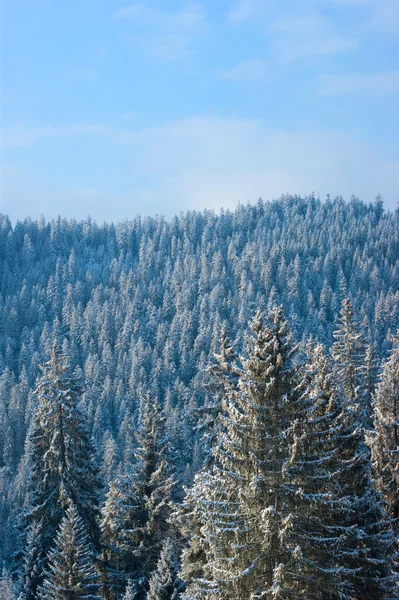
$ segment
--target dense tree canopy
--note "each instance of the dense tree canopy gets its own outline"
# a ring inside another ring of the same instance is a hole
[[[354,198],[349,201],[285,196],[278,200],[239,207],[233,212],[188,212],[167,222],[160,217],[99,226],[90,219],[80,222],[58,218],[50,223],[28,219],[13,226],[6,216],[0,216],[0,528],[0,567],[6,566],[3,586],[9,595],[22,593],[24,600],[34,600],[55,543],[55,536],[72,501],[92,543],[107,600],[121,590],[138,599],[145,592],[161,558],[163,536],[171,537],[177,553],[183,548],[182,577],[197,596],[231,588],[244,595],[247,580],[263,582],[256,594],[292,593],[291,566],[301,564],[309,576],[307,592],[312,599],[311,581],[321,566],[330,569],[324,586],[364,596],[374,573],[377,584],[369,594],[386,594],[395,576],[383,566],[392,551],[391,517],[396,517],[396,350],[391,351],[392,335],[399,328],[399,213],[384,212],[381,200],[369,206]],[[334,501],[350,507],[341,520],[344,528],[358,527],[358,538],[345,538],[331,525],[331,536],[340,552],[353,552],[345,578],[337,575],[339,561],[332,564],[310,536],[329,527],[336,516]],[[269,537],[255,536],[244,555],[231,557],[229,569],[222,568],[234,513],[237,543],[245,548],[248,541],[239,538],[240,527],[257,530],[260,512]],[[288,520],[294,495],[314,528],[297,537],[302,520]],[[221,524],[204,509],[207,502],[218,503],[218,518],[228,523],[216,554],[211,542]],[[311,500],[313,494],[325,506],[325,522],[317,522]],[[260,577],[257,557],[269,552],[269,544],[274,554]],[[311,471],[321,441],[324,448],[319,460],[320,479]],[[341,455],[328,435],[331,428],[341,435]],[[328,478],[333,477],[340,494],[328,498]],[[313,360],[306,357],[309,335],[315,339]],[[118,588],[104,583],[122,569]],[[365,513],[363,522],[349,518],[350,510]],[[365,581],[352,575],[360,566],[368,572]],[[281,324],[282,334],[270,333],[274,318]],[[303,417],[314,424],[307,431],[300,428]],[[233,477],[242,487],[238,506]],[[286,327],[293,334],[279,350]],[[381,493],[389,505],[385,524]],[[284,540],[276,531],[286,523]],[[246,459],[250,462],[240,471],[236,465]],[[377,466],[378,478],[372,473],[371,458]],[[358,505],[349,505],[355,489]],[[249,319],[253,332],[245,339]],[[104,504],[100,540],[100,510]],[[251,566],[251,577],[241,574]],[[266,330],[262,317],[269,313]]]

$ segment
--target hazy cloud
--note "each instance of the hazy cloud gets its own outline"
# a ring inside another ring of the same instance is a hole
[[[20,126],[9,128],[2,132],[0,144],[0,147],[4,149],[9,148],[25,146],[30,146],[45,138],[55,138],[73,136],[102,135],[109,134],[109,128],[100,125],[82,124],[75,124],[64,126],[53,126],[49,125],[30,128]]]
[[[129,39],[138,43],[142,50],[162,62],[170,62],[187,57],[193,52],[192,45],[193,40],[204,30],[206,21],[203,6],[197,3],[187,3],[183,5],[180,11],[173,13],[166,12],[149,7],[141,3],[137,3],[116,10],[113,14],[114,18],[120,20],[128,20],[132,22],[133,32],[129,35]]]
[[[384,95],[393,93],[399,91],[399,71],[386,72],[370,74],[357,74],[357,73],[337,75],[328,75],[330,74],[321,75],[318,79],[318,83],[321,93],[327,95],[341,95],[361,92],[371,94],[380,94]]]
[[[377,192],[381,192],[388,206],[395,207],[399,156],[380,151],[375,144],[348,131],[307,129],[299,130],[268,129],[259,120],[197,116],[146,129],[115,131],[108,130],[113,142],[119,141],[112,152],[117,163],[121,155],[130,166],[118,181],[119,191],[115,191],[115,183],[112,173],[112,164],[107,166],[110,173],[108,180],[103,167],[99,170],[89,169],[92,177],[81,175],[79,186],[66,178],[64,188],[48,183],[45,172],[16,177],[11,169],[3,188],[8,203],[4,209],[11,214],[26,214],[35,206],[35,215],[47,214],[52,201],[68,216],[82,218],[90,212],[97,219],[118,220],[138,214],[165,214],[169,217],[181,210],[211,208],[234,208],[239,200],[243,202],[254,201],[260,196],[267,199],[287,193],[309,194],[313,191],[323,197],[328,193],[334,195],[341,194],[347,198],[354,194],[367,201],[371,201]],[[53,128],[60,133],[64,128]],[[86,160],[97,160],[96,155]]]
[[[298,60],[309,59],[314,59],[331,56],[353,50],[357,48],[359,44],[358,40],[354,38],[345,38],[336,33],[333,24],[316,13],[315,14],[287,17],[276,20],[269,27],[269,33],[272,37],[271,41],[279,61],[285,63],[290,63]]]
[[[226,69],[221,72],[221,78],[239,83],[257,82],[263,81],[267,75],[268,71],[268,63],[259,59],[251,59],[246,61],[240,62],[229,69]]]
[[[230,23],[235,24],[239,24],[244,22],[248,20],[255,13],[257,6],[257,0],[238,0],[233,3],[228,14],[228,19]]]

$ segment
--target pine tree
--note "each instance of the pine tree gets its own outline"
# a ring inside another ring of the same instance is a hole
[[[202,435],[201,444],[206,446],[204,452],[205,456],[203,468],[195,475],[192,487],[185,490],[185,496],[181,505],[177,506],[172,518],[184,539],[190,540],[190,544],[183,551],[183,563],[182,578],[188,581],[203,576],[203,570],[207,561],[206,554],[206,541],[201,532],[202,525],[197,504],[197,495],[203,487],[203,480],[207,479],[209,470],[214,462],[213,448],[216,440],[221,430],[221,418],[224,411],[224,406],[228,392],[237,387],[239,373],[238,356],[226,333],[226,327],[222,326],[219,353],[214,355],[214,362],[207,369],[207,380],[205,387],[207,393],[205,406],[200,410],[201,418],[198,428]]]
[[[98,504],[99,482],[94,461],[94,451],[88,435],[86,419],[79,407],[81,390],[71,371],[66,358],[54,345],[50,359],[43,367],[43,374],[38,383],[36,391],[39,403],[30,432],[27,449],[31,472],[28,488],[30,499],[29,506],[25,516],[24,539],[34,530],[38,533],[32,541],[32,551],[37,559],[27,556],[28,543],[25,554],[25,565],[23,569],[23,586],[27,597],[35,597],[36,589],[41,580],[41,573],[46,564],[46,560],[35,567],[35,561],[46,557],[53,544],[56,532],[67,508],[72,501],[85,524],[91,541],[99,549],[99,530],[97,522],[99,514]],[[31,576],[32,570],[36,572],[35,578]]]
[[[394,577],[391,569],[394,546],[392,531],[392,524],[387,517],[380,494],[374,487],[372,476],[370,451],[366,444],[367,408],[364,401],[364,382],[361,377],[364,372],[364,361],[362,361],[363,344],[361,335],[356,328],[351,304],[346,298],[343,303],[340,328],[333,334],[337,341],[332,348],[338,382],[341,386],[345,397],[344,412],[346,423],[346,432],[337,437],[347,468],[342,471],[337,481],[344,493],[352,498],[351,509],[347,519],[342,518],[342,526],[353,527],[355,538],[352,542],[352,549],[347,555],[347,567],[353,570],[352,582],[355,590],[355,597],[364,600],[373,600],[377,598],[390,597],[394,583]]]
[[[99,582],[98,574],[94,565],[94,549],[91,543],[84,523],[75,506],[71,504],[61,522],[56,538],[55,547],[48,553],[48,566],[44,576],[44,580],[38,591],[39,600],[62,600],[71,599],[100,600],[100,595],[98,594]]]
[[[364,406],[364,386],[365,382],[363,381],[365,345],[364,339],[354,318],[352,305],[348,298],[344,298],[342,304],[338,327],[333,334],[335,341],[331,349],[331,353],[334,360],[336,373],[350,405],[359,410],[361,419],[365,419],[368,412],[368,407]]]
[[[378,365],[376,353],[372,345],[367,343],[366,347],[364,361],[364,371],[363,375],[364,383],[364,392],[365,418],[365,425],[366,429],[371,430],[373,427],[373,410],[372,406],[378,377]]]
[[[179,566],[173,547],[171,540],[166,540],[163,545],[157,567],[151,576],[149,583],[149,589],[146,600],[179,600],[181,597],[180,593],[184,587],[178,576]]]
[[[373,412],[373,418],[375,430],[375,434],[371,439],[372,456],[378,488],[382,494],[388,506],[390,516],[396,520],[399,520],[399,335],[394,340],[394,344],[389,357],[385,363],[374,395]],[[399,528],[395,520],[397,533],[399,536]]]
[[[301,369],[300,393],[296,405],[295,416],[288,434],[290,441],[290,455],[284,466],[285,478],[285,493],[291,496],[290,506],[292,510],[290,526],[287,533],[287,544],[291,549],[291,559],[287,569],[280,569],[279,574],[284,576],[279,585],[282,598],[316,600],[327,598],[351,598],[353,590],[351,579],[354,573],[348,564],[347,557],[353,550],[354,538],[351,524],[345,527],[345,522],[349,521],[352,514],[352,497],[343,491],[336,480],[347,468],[347,463],[341,452],[341,438],[347,434],[347,425],[344,411],[345,399],[333,376],[332,367],[325,354],[322,346],[309,343],[306,349],[308,357],[306,363]]]
[[[135,600],[136,597],[137,599],[136,588],[133,584],[132,580],[128,579],[127,585],[122,600]]]
[[[243,367],[237,390],[228,391],[226,413],[222,418],[222,428],[214,448],[215,465],[207,477],[202,478],[193,494],[202,527],[201,532],[206,541],[207,563],[203,570],[203,576],[191,581],[186,593],[186,598],[234,598],[240,600],[257,597],[276,598],[276,566],[285,564],[289,559],[289,549],[285,541],[289,523],[283,492],[282,468],[289,455],[286,433],[289,427],[291,406],[295,399],[296,380],[292,362],[294,351],[281,307],[274,307],[269,314],[269,322],[265,327],[259,310],[250,324],[251,334],[247,339],[247,357],[241,359]]]
[[[43,573],[46,562],[46,555],[43,546],[43,542],[42,521],[33,521],[25,533],[25,547],[23,550],[22,579],[21,584],[22,595],[24,600],[37,600],[37,589],[43,578]]]
[[[137,436],[138,448],[135,453],[135,464],[131,466],[127,465],[121,475],[111,484],[103,512],[103,526],[105,538],[112,550],[116,567],[131,578],[134,584],[143,582],[144,586],[148,583],[148,579],[157,562],[163,541],[170,527],[167,521],[170,511],[169,506],[173,482],[165,455],[168,445],[164,430],[164,421],[158,401],[153,401],[148,393],[145,399],[141,426]]]
[[[0,581],[0,600],[18,600],[14,592],[14,585],[12,580],[9,576],[7,572],[4,567]]]
[[[199,432],[203,434],[201,439],[202,445],[206,447],[204,451],[205,457],[205,467],[209,466],[213,459],[212,452],[212,447],[216,436],[220,421],[220,416],[223,410],[223,401],[229,389],[233,389],[237,386],[239,370],[237,363],[238,357],[234,347],[231,343],[226,331],[226,327],[223,325],[220,336],[220,348],[219,353],[214,355],[214,363],[206,370],[207,376],[207,380],[204,386],[207,393],[205,406],[200,411],[202,417],[198,426]]]

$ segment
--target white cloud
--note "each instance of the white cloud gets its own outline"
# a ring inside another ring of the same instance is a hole
[[[100,125],[82,124],[73,124],[65,126],[53,126],[49,125],[29,128],[20,126],[10,128],[3,131],[1,137],[0,147],[4,149],[9,148],[25,146],[30,146],[45,138],[54,138],[74,136],[106,135],[110,132],[109,128]]]
[[[203,5],[195,3],[185,3],[179,12],[171,13],[152,8],[140,3],[117,9],[113,14],[114,18],[118,20],[131,21],[133,30],[128,36],[131,41],[137,42],[141,49],[161,62],[172,62],[189,56],[193,51],[192,46],[193,40],[199,36],[205,29],[206,20]]]
[[[271,37],[271,43],[279,61],[283,63],[291,63],[300,60],[323,58],[354,50],[360,45],[356,38],[346,38],[337,34],[331,22],[316,13],[305,15],[284,17],[275,21],[270,25],[268,30]]]
[[[363,33],[374,34],[390,34],[395,35],[399,33],[399,4],[398,0],[328,0],[330,5],[335,5],[344,7],[346,6],[364,10],[366,16],[362,26]]]
[[[136,169],[145,170],[157,184],[142,191],[143,196],[157,202],[174,202],[172,209],[234,207],[238,199],[244,202],[255,201],[258,197],[271,198],[285,192],[305,194],[315,191],[323,196],[341,194],[348,198],[353,194],[370,201],[379,190],[393,204],[397,188],[396,176],[392,164],[397,163],[397,156],[386,159],[365,140],[343,131],[321,130],[286,131],[265,129],[257,120],[198,117],[179,121],[162,127],[144,131],[128,141],[136,150],[132,159]]]
[[[375,11],[367,27],[369,29],[375,33],[380,35],[381,34],[386,35],[388,34],[395,35],[399,34],[399,4],[398,0],[379,0],[376,4]]]
[[[319,14],[309,14],[311,15],[285,17],[273,22],[269,28],[269,32],[273,34],[285,34],[297,36],[305,36],[326,33],[329,29],[329,25]]]
[[[228,19],[230,23],[235,24],[240,24],[246,21],[253,16],[256,11],[257,5],[257,0],[238,0],[233,3],[228,14]]]
[[[331,75],[327,74],[319,76],[318,81],[320,92],[325,95],[339,95],[355,93],[381,94],[384,95],[396,92],[399,92],[399,71],[386,72],[371,74],[357,74],[357,73],[338,75]]]
[[[290,43],[283,42],[276,45],[279,50],[279,60],[284,63],[289,63],[304,59],[314,59],[332,56],[354,50],[358,47],[359,43],[356,39],[346,39],[339,37],[333,37],[317,38],[311,38],[298,40],[294,40]]]
[[[226,69],[221,72],[221,78],[239,83],[257,82],[263,81],[267,75],[268,69],[268,63],[259,59],[249,59],[251,60],[240,62],[229,69]]]

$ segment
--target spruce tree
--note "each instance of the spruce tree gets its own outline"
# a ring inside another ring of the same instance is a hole
[[[214,462],[214,445],[221,431],[221,422],[227,395],[231,390],[236,389],[239,375],[238,356],[227,334],[225,325],[221,331],[219,345],[219,352],[214,355],[214,362],[206,369],[207,379],[204,387],[207,393],[205,406],[200,411],[201,417],[198,429],[202,434],[201,443],[206,447],[203,451],[205,455],[203,468],[195,475],[193,485],[185,490],[185,496],[183,502],[178,506],[173,514],[172,519],[177,526],[183,539],[190,540],[190,544],[183,549],[183,563],[182,578],[187,581],[201,578],[206,561],[206,541],[201,532],[202,525],[198,508],[198,496],[204,487],[204,482],[208,477],[208,472]]]
[[[99,590],[99,578],[94,563],[94,549],[90,541],[84,522],[74,505],[71,504],[61,522],[56,538],[55,547],[48,553],[48,566],[44,576],[44,580],[38,591],[38,599],[43,600],[100,600]]]
[[[366,443],[367,409],[364,400],[364,362],[362,337],[356,326],[351,303],[345,298],[342,307],[340,325],[334,335],[337,340],[332,348],[332,354],[335,364],[337,383],[341,388],[345,397],[344,412],[346,423],[346,431],[337,436],[347,468],[341,471],[337,480],[344,494],[352,498],[351,511],[342,521],[343,526],[353,528],[352,548],[347,554],[347,566],[353,573],[351,580],[355,591],[354,595],[356,599],[368,600],[389,597],[395,584],[395,578],[391,568],[393,559],[394,545],[392,527],[385,510],[380,493],[375,488],[372,475],[370,451]]]
[[[37,596],[37,586],[42,582],[44,568],[46,563],[46,555],[43,546],[42,521],[33,521],[25,532],[25,547],[23,551],[22,577],[21,586],[22,596],[24,600],[36,600]]]
[[[353,551],[353,529],[351,524],[345,526],[352,513],[352,496],[342,490],[337,480],[348,467],[341,450],[341,439],[348,433],[345,415],[345,399],[333,376],[331,364],[326,355],[322,346],[309,343],[306,349],[308,359],[300,369],[301,377],[299,388],[300,393],[295,407],[294,416],[288,435],[290,442],[290,454],[283,468],[285,475],[285,493],[290,495],[291,521],[287,536],[287,544],[292,551],[288,568],[280,570],[280,576],[285,575],[279,585],[282,598],[316,600],[328,598],[351,598],[353,591],[351,580],[354,572],[347,563],[347,555]]]
[[[178,578],[179,565],[170,539],[167,539],[163,545],[162,549],[156,570],[152,574],[149,583],[149,589],[146,600],[179,600],[181,597],[180,593],[183,588],[182,581]]]
[[[223,403],[226,395],[230,389],[234,389],[237,385],[239,373],[238,358],[234,345],[231,343],[226,331],[226,327],[224,325],[221,331],[219,345],[219,353],[214,354],[214,361],[206,370],[206,381],[204,385],[206,393],[206,401],[204,407],[200,409],[201,417],[198,427],[199,432],[202,433],[201,443],[204,448],[203,451],[205,455],[205,467],[208,467],[213,460],[212,449],[220,422],[220,416],[223,410]]]
[[[145,399],[140,429],[136,436],[138,444],[133,465],[126,465],[124,470],[110,486],[103,512],[103,527],[105,539],[110,546],[116,568],[122,573],[122,579],[128,575],[135,584],[140,584],[143,590],[147,584],[150,574],[157,564],[163,541],[170,527],[167,521],[170,511],[170,502],[173,482],[165,455],[168,445],[164,429],[164,419],[158,401],[153,401],[148,393]]]
[[[86,419],[79,406],[81,390],[64,355],[54,346],[50,360],[42,366],[43,374],[38,382],[36,393],[39,403],[30,432],[27,447],[28,458],[30,465],[30,478],[28,483],[29,505],[24,518],[24,539],[31,537],[31,543],[26,545],[22,584],[27,598],[35,597],[36,589],[42,578],[42,572],[46,565],[46,557],[54,542],[55,534],[71,501],[85,523],[91,542],[99,549],[99,529],[97,521],[99,516],[98,499],[100,485],[94,460],[94,450],[89,438]],[[29,545],[35,558],[27,555]]]
[[[122,600],[133,600],[137,597],[135,587],[133,584],[132,580],[128,579],[127,585]]]
[[[352,304],[348,298],[343,298],[338,326],[333,335],[336,340],[332,346],[331,350],[331,354],[334,360],[336,373],[350,406],[359,411],[359,416],[364,422],[369,412],[369,407],[364,404],[365,400],[364,395],[365,382],[363,377],[365,370],[365,342],[357,322],[354,317]]]
[[[378,488],[382,494],[387,504],[390,516],[395,520],[395,528],[399,535],[399,528],[397,522],[399,518],[399,336],[396,336],[389,358],[385,363],[374,395],[373,412],[373,418],[375,430],[375,435],[371,437],[371,444],[372,456]]]
[[[0,580],[0,600],[17,600],[17,597],[14,592],[14,586],[13,582],[11,578],[4,567]]]
[[[207,560],[202,576],[191,581],[185,594],[186,598],[233,598],[240,600],[258,597],[277,598],[277,581],[281,566],[289,561],[289,549],[286,543],[286,534],[290,526],[284,497],[283,466],[289,455],[287,431],[289,427],[291,407],[296,397],[296,380],[292,359],[295,352],[281,307],[273,307],[269,313],[268,322],[265,326],[261,313],[257,312],[250,325],[251,333],[247,339],[247,356],[241,359],[243,369],[236,390],[230,390],[227,395],[226,412],[222,417],[222,426],[214,448],[215,464],[211,472],[199,482],[199,487],[192,492],[202,526],[201,532],[206,541]]]

